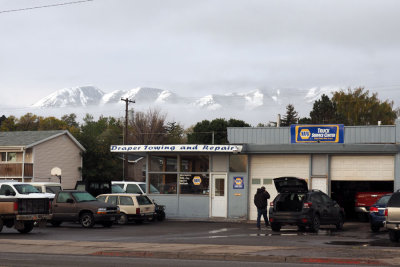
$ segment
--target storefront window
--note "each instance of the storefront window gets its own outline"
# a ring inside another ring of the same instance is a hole
[[[230,155],[229,170],[231,172],[247,172],[247,166],[248,160],[247,155]]]
[[[177,194],[177,174],[149,174],[150,182],[160,193],[161,194]]]
[[[208,172],[209,170],[209,156],[207,155],[182,155],[181,158],[181,171],[184,172]]]
[[[155,155],[150,157],[150,171],[157,171],[161,172],[170,171],[170,172],[177,171],[177,157],[175,156],[155,156]]]
[[[180,174],[179,177],[180,193],[183,194],[191,194],[204,195],[208,195],[209,193],[209,175],[199,174]]]

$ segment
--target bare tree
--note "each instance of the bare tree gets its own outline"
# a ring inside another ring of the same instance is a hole
[[[164,144],[167,140],[167,129],[165,125],[166,115],[157,110],[150,109],[146,113],[142,112],[136,112],[133,119],[131,118],[129,122],[129,128],[128,143],[141,145],[148,144]]]

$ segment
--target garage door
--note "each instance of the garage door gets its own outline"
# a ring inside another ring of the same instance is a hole
[[[249,220],[256,220],[257,214],[257,210],[254,204],[254,197],[256,190],[262,186],[265,186],[267,191],[270,193],[271,197],[270,202],[276,197],[277,193],[272,180],[274,178],[285,176],[293,176],[301,178],[308,179],[309,175],[310,157],[309,155],[259,155],[250,157],[250,171],[251,183],[249,201]]]
[[[352,181],[390,181],[394,180],[394,156],[361,156],[332,156],[331,161],[331,180]]]

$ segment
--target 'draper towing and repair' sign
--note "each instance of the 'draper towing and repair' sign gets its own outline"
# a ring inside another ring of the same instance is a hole
[[[344,128],[343,124],[338,124],[336,125],[291,125],[291,143],[344,143]]]
[[[225,152],[238,153],[242,151],[242,145],[111,145],[110,151],[113,152]]]

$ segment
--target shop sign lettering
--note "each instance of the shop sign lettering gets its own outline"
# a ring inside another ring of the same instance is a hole
[[[237,153],[242,151],[242,145],[111,145],[110,150],[112,152],[226,152]]]
[[[337,125],[291,125],[291,143],[344,143],[344,127],[342,123]]]

